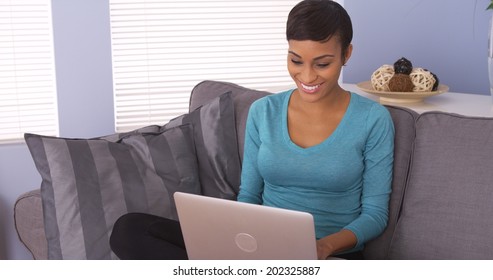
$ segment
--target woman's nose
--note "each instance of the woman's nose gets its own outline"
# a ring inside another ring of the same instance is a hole
[[[304,68],[302,71],[300,76],[301,78],[300,80],[304,83],[309,84],[317,79],[317,74],[313,69],[312,67],[304,67]]]

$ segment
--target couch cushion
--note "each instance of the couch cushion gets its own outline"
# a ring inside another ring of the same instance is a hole
[[[42,179],[41,191],[46,237],[48,241],[48,259],[116,259],[109,246],[109,236],[114,223],[121,215],[130,212],[142,212],[177,219],[172,195],[176,190],[199,194],[200,186],[197,176],[197,166],[193,138],[193,129],[191,125],[183,125],[157,133],[134,133],[127,135],[116,143],[101,139],[68,139],[26,134],[25,139]]]
[[[392,117],[395,129],[394,159],[393,172],[392,191],[389,204],[389,219],[387,227],[383,233],[377,238],[366,244],[364,251],[365,258],[370,259],[386,259],[388,256],[388,251],[397,221],[406,184],[408,170],[409,168],[415,134],[415,122],[418,114],[410,109],[387,105],[386,106]]]
[[[467,117],[454,114],[435,112],[421,114],[416,123],[416,138],[413,156],[401,213],[388,254],[391,259],[493,259],[493,173],[491,168],[493,164],[493,119],[487,118]]]
[[[210,91],[210,93],[214,92],[206,103],[196,108],[189,113],[178,117],[172,120],[162,128],[167,128],[186,123],[192,124],[194,128],[194,136],[199,167],[199,174],[202,194],[208,196],[217,197],[235,200],[238,193],[240,182],[241,164],[238,152],[238,144],[235,123],[235,109],[233,105],[233,98],[231,92],[219,91]]]
[[[203,81],[195,86],[191,93],[190,102],[190,110],[193,110],[202,105],[205,104],[223,92],[231,92],[233,97],[235,120],[238,143],[238,148],[240,160],[241,162],[243,158],[244,136],[247,116],[251,104],[256,100],[272,93],[264,91],[255,90],[243,87],[233,83],[217,81]]]

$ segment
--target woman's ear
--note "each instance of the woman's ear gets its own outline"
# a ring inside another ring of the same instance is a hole
[[[345,66],[350,58],[352,53],[353,47],[353,45],[351,44],[349,44],[346,50],[345,54],[344,61],[343,65]]]

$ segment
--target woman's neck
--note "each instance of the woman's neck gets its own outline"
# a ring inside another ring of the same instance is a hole
[[[292,109],[302,112],[308,115],[324,115],[328,112],[332,112],[345,111],[349,103],[350,97],[350,93],[344,90],[340,87],[339,87],[333,91],[333,92],[314,102],[308,102],[303,100],[299,94],[299,90],[297,88],[292,96],[291,105],[290,103]]]

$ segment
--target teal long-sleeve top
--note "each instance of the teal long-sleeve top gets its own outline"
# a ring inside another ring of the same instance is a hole
[[[382,233],[387,224],[388,216],[388,206],[391,187],[393,162],[394,126],[388,110],[380,104],[351,92],[350,103],[341,121],[333,133],[320,144],[304,149],[291,141],[288,130],[287,117],[288,105],[293,89],[262,98],[254,102],[250,108],[246,126],[240,191],[238,197],[238,201],[308,212],[314,216],[316,236],[321,238],[344,229],[350,230],[356,235],[358,242],[353,250],[361,250],[364,243]]]

